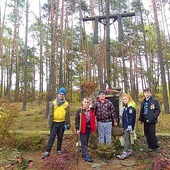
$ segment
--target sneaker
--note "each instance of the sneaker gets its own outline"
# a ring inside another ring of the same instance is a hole
[[[50,155],[49,152],[45,152],[42,157],[42,159],[45,159]]]
[[[159,147],[158,148],[154,148],[154,150],[156,153],[160,153],[161,151]]]
[[[86,155],[84,158],[85,161],[88,162],[93,162],[93,161],[90,155]]]
[[[60,155],[63,153],[61,151],[57,151],[57,154]]]
[[[124,151],[117,157],[121,160],[123,160],[129,156],[128,154],[129,153]]]
[[[128,156],[129,156],[133,154],[133,151],[130,149],[129,148],[127,152]]]
[[[154,149],[148,148],[147,153],[150,153],[154,151]]]

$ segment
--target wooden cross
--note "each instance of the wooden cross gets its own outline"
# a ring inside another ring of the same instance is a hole
[[[110,71],[111,73],[110,66],[110,19],[113,18],[113,24],[117,19],[118,23],[118,37],[119,41],[123,41],[124,40],[123,33],[123,29],[122,22],[121,18],[126,17],[130,17],[135,16],[135,13],[127,13],[112,15],[110,15],[109,4],[109,0],[106,0],[106,16],[101,16],[89,17],[83,18],[83,21],[95,21],[94,38],[94,44],[98,44],[98,23],[100,22],[106,26],[106,32],[107,30],[106,39],[106,53],[107,65],[107,82],[110,88]],[[101,21],[104,19],[106,20],[106,22],[105,24]]]

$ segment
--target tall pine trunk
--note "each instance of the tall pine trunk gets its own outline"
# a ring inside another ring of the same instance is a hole
[[[40,69],[39,74],[39,83],[40,81],[39,86],[39,105],[41,102],[43,97],[42,93],[43,95],[43,72],[44,74],[43,69],[43,57],[42,52],[43,54],[42,48],[43,50],[42,45],[43,47],[42,36],[42,26],[41,11],[41,0],[39,0],[39,12],[40,22],[39,20],[40,24],[40,28],[39,32],[40,42],[39,41],[40,47],[40,62],[39,69],[40,67],[39,71]]]
[[[167,93],[168,95],[167,90],[167,84],[165,76],[165,68],[164,70],[165,63],[162,50],[162,46],[160,32],[159,24],[158,19],[157,12],[156,1],[154,0],[152,0],[153,6],[154,17],[156,28],[157,36],[158,50],[158,54],[160,66],[161,74],[161,81],[163,92],[163,98],[164,112],[166,113],[170,113],[169,108],[168,96]]]
[[[28,60],[27,62],[28,56],[28,45],[27,47],[28,39],[28,18],[29,12],[28,14],[29,10],[29,5],[28,0],[26,2],[26,20],[25,35],[25,40],[24,55],[24,62],[25,66],[24,73],[24,96],[22,110],[26,111],[24,110],[26,110],[27,98],[27,90],[28,78],[27,76],[28,72],[27,74],[28,66]]]

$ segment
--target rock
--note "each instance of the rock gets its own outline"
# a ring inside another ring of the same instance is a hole
[[[92,164],[93,165],[90,167],[95,168],[99,169],[101,167],[100,164]]]
[[[128,166],[134,166],[136,162],[134,159],[130,159],[128,158],[120,161],[121,165]]]

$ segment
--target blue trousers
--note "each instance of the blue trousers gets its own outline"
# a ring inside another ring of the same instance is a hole
[[[81,133],[80,136],[81,145],[82,151],[82,157],[86,157],[84,156],[89,155],[88,147],[88,143],[90,134],[90,128],[87,128],[85,133]]]
[[[64,126],[65,122],[53,122],[53,124],[50,130],[50,135],[47,146],[46,151],[50,153],[51,150],[56,137],[57,135],[57,151],[61,151],[62,142],[63,138],[64,130]]]
[[[99,143],[104,143],[109,144],[113,141],[111,140],[112,134],[112,122],[97,122],[98,132]]]

